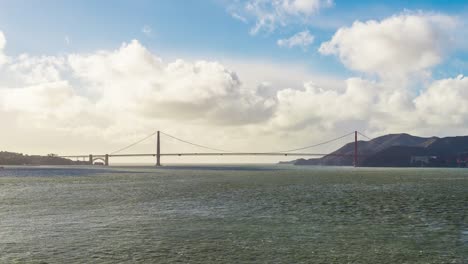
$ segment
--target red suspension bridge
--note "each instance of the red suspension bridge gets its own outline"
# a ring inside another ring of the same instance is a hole
[[[356,131],[322,142],[298,148],[284,150],[280,151],[264,152],[235,152],[211,147],[191,142],[160,131],[157,131],[135,142],[108,154],[71,155],[60,155],[57,157],[76,159],[87,159],[90,165],[91,165],[100,160],[105,166],[109,166],[109,158],[114,157],[156,157],[156,166],[161,166],[161,157],[176,156],[297,156],[303,157],[312,156],[316,157],[331,156],[352,157],[354,166],[358,166],[358,135],[359,135],[368,139],[371,139],[358,131]],[[354,135],[354,154],[324,153],[316,153],[302,152],[302,151],[331,143],[350,136]],[[214,152],[189,152],[161,153],[161,135],[164,135],[177,141]],[[156,136],[156,153],[122,154],[122,152],[136,145],[153,137]]]

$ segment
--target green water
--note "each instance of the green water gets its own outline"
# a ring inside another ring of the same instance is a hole
[[[212,167],[118,168],[102,169],[78,168],[8,167],[0,171],[0,263],[468,263],[468,169],[402,169],[326,168],[275,166],[239,166]]]

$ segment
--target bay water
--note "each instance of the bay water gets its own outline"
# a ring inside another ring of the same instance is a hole
[[[301,167],[285,165],[188,165],[184,166],[144,167],[6,167],[0,170],[0,263],[468,263],[468,169],[428,169]]]

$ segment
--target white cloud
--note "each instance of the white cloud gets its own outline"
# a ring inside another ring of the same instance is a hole
[[[83,102],[79,102],[81,99],[86,100],[76,95],[72,87],[65,81],[60,81],[58,82],[49,82],[38,85],[28,86],[20,88],[4,89],[2,90],[3,94],[2,100],[4,109],[7,111],[16,111],[27,112],[45,116],[52,115],[68,115],[68,112],[76,110],[73,106],[74,105],[81,107]]]
[[[369,81],[361,78],[350,78],[343,83],[344,90],[328,89],[310,83],[306,83],[303,90],[285,89],[278,91],[278,108],[271,122],[271,129],[277,129],[281,131],[302,131],[319,130],[328,132],[358,129],[367,131],[373,135],[381,135],[387,133],[399,133],[403,132],[426,136],[466,134],[468,125],[468,79],[462,76],[434,81],[419,95],[413,96],[409,89],[393,89],[393,86],[382,82]]]
[[[49,82],[57,82],[62,79],[61,75],[66,67],[66,62],[64,57],[52,56],[31,56],[27,54],[22,54],[13,61],[8,65],[7,70],[9,75],[19,82],[24,82],[27,84],[33,84]]]
[[[334,35],[331,40],[322,44],[319,50],[324,55],[332,54],[337,55],[345,66],[353,70],[369,73],[375,73],[382,77],[391,78],[403,77],[413,73],[422,73],[427,69],[440,63],[447,52],[454,43],[454,32],[457,27],[457,19],[446,15],[419,13],[404,13],[379,21],[372,20],[365,22],[355,21],[351,27],[341,27]]]
[[[467,128],[468,122],[468,78],[461,75],[456,78],[450,78],[436,81],[430,85],[428,89],[424,91],[421,95],[414,99],[415,106],[420,120],[424,121],[424,125],[440,127],[455,125]]]
[[[107,152],[109,148],[105,142],[130,142],[158,128],[201,143],[233,149],[244,150],[252,149],[270,151],[272,146],[279,148],[302,145],[356,129],[366,130],[374,135],[390,132],[407,132],[428,135],[436,133],[466,132],[468,111],[468,83],[466,78],[461,77],[428,82],[419,95],[412,93],[414,87],[404,86],[397,88],[386,80],[371,81],[364,78],[350,78],[340,81],[308,74],[303,69],[289,65],[274,66],[271,62],[229,62],[176,60],[171,62],[166,62],[143,46],[139,41],[134,40],[114,50],[103,50],[85,54],[71,54],[60,56],[40,56],[22,55],[10,58],[0,70],[0,75],[11,76],[11,80],[0,82],[0,118],[8,121],[10,127],[20,131],[30,131],[40,138],[48,138],[50,134],[40,135],[46,131],[51,134],[49,143],[61,136],[75,135],[77,141],[89,140],[88,147],[100,146]],[[25,136],[22,132],[17,136],[8,133],[10,140],[21,145]],[[202,142],[207,138],[214,142]],[[76,144],[77,149],[86,147]],[[67,138],[60,142],[72,141]],[[284,134],[295,134],[290,137]]]
[[[311,83],[306,83],[303,90],[285,89],[278,92],[279,108],[273,121],[275,125],[288,129],[303,129],[309,126],[324,126],[328,129],[335,127],[338,123],[351,120],[355,121],[360,120],[368,120],[374,111],[380,100],[377,94],[378,90],[377,88],[378,84],[358,78],[353,78],[346,80],[343,84],[345,88],[342,92],[333,89],[326,89]]]
[[[141,30],[143,34],[144,34],[149,37],[153,36],[152,35],[152,28],[150,26],[146,25],[144,26],[143,26],[142,30]]]
[[[305,49],[314,42],[314,36],[310,34],[311,33],[307,30],[297,33],[289,38],[283,39],[279,39],[277,42],[278,46],[282,47],[286,47],[290,48],[298,46],[303,48],[304,49]]]
[[[244,23],[248,23],[248,19],[241,15],[235,12],[233,12],[232,11],[231,16],[234,18]]]
[[[252,34],[256,34],[264,30],[269,32],[273,31],[279,26],[285,26],[291,23],[307,23],[311,16],[315,15],[319,10],[333,6],[333,0],[272,0],[249,0],[245,1],[237,2],[229,7],[230,12],[232,16],[238,19],[243,17],[242,21],[246,22],[250,19],[255,20],[255,25],[250,32]]]
[[[244,87],[235,73],[230,71],[220,64],[216,62],[199,61],[192,63],[181,60],[166,64],[162,60],[151,53],[137,41],[133,41],[112,52],[103,52],[86,56],[80,55],[70,55],[69,62],[74,74],[91,87],[100,96],[102,104],[119,107],[138,112],[150,118],[197,120],[209,123],[237,124],[257,122],[267,119],[274,109],[275,103],[273,99],[261,97],[255,93],[255,87]]]
[[[0,31],[0,66],[8,62],[8,57],[4,54],[4,50],[6,45],[6,39],[2,31]]]
[[[84,135],[86,131],[92,130],[94,134],[101,129],[106,128],[111,123],[97,111],[95,106],[88,98],[78,95],[75,88],[66,81],[59,81],[57,82],[49,82],[18,88],[14,88],[0,89],[0,116],[6,115],[8,116],[12,115],[17,116],[16,121],[27,129],[34,131],[38,129],[49,129]],[[38,135],[39,140],[43,135]]]
[[[281,5],[282,7],[285,11],[286,12],[290,14],[303,14],[307,16],[311,15],[317,12],[322,8],[329,7],[333,5],[333,1],[331,0],[327,0],[323,1],[319,0],[284,0],[286,1],[281,1]]]

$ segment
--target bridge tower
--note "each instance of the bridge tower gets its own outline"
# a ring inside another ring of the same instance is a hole
[[[93,155],[91,154],[89,154],[89,165],[93,165]]]
[[[105,158],[104,163],[105,166],[109,166],[109,154],[105,154]]]
[[[358,166],[358,150],[357,133],[359,132],[355,131],[354,136],[355,134],[354,149],[354,160],[353,164],[355,168],[356,167]]]
[[[156,166],[161,166],[160,159],[160,131],[157,131],[157,135],[156,150]]]

